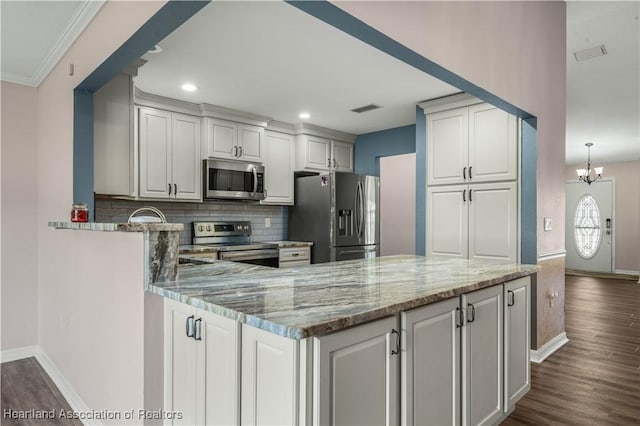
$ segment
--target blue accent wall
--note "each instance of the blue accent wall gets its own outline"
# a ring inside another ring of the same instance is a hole
[[[416,105],[416,123],[415,134],[416,156],[416,228],[416,233],[415,240],[416,244],[415,251],[417,255],[424,255],[426,252],[426,169],[427,162],[426,135],[426,117],[422,108]]]
[[[522,263],[537,264],[537,190],[536,180],[537,160],[537,118],[529,118],[522,121],[521,160],[521,230],[521,259]]]
[[[415,125],[406,126],[390,129],[359,135],[356,139],[354,145],[354,172],[360,174],[380,176],[380,157],[405,154],[415,152]]]
[[[73,133],[74,137],[73,141],[74,145],[73,154],[73,203],[87,203],[91,213],[94,212],[94,176],[93,172],[94,160],[93,129],[93,93],[89,91],[80,89],[74,89],[74,118]]]

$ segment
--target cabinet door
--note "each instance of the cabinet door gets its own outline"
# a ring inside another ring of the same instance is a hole
[[[292,425],[297,423],[297,367],[298,357],[296,340],[285,338],[269,332],[249,326],[242,325],[242,337],[241,420],[241,425]]]
[[[468,197],[468,185],[456,185],[452,186],[441,186],[427,187],[427,233],[426,237],[427,247],[427,255],[438,254],[464,258],[468,257]]]
[[[503,411],[503,305],[502,300],[503,286],[498,285],[470,293],[462,296],[462,306],[465,311],[466,323],[462,330],[462,367],[463,425],[487,425],[494,424],[501,418]]]
[[[481,104],[469,107],[469,147],[468,176],[471,182],[481,182],[507,180],[517,180],[517,157],[518,153],[517,118],[489,104]]]
[[[206,143],[207,148],[206,153],[206,157],[215,158],[232,159],[236,159],[237,151],[237,124],[235,123],[217,119],[207,118],[206,121],[207,130]]]
[[[305,155],[304,164],[304,168],[308,168],[318,170],[329,170],[331,161],[331,140],[311,136],[303,136],[305,145],[304,149]]]
[[[239,322],[201,310],[196,311],[196,320],[201,319],[200,329],[202,341],[198,342],[199,365],[203,366],[197,377],[200,382],[199,394],[204,395],[204,405],[199,412],[202,416],[198,419],[200,424],[215,425],[226,425],[239,424],[240,408],[239,402],[240,396],[239,343]]]
[[[139,129],[140,163],[139,171],[140,175],[140,197],[169,198],[169,185],[171,181],[170,171],[171,167],[171,113],[166,111],[147,108],[139,108]]]
[[[459,297],[402,313],[403,347],[401,404],[402,408],[401,425],[460,425],[460,356],[461,352],[460,343],[461,329],[456,318],[459,307]]]
[[[493,183],[469,185],[468,197],[469,217],[469,258],[501,259],[517,262],[517,186],[515,182],[506,182],[504,183]]]
[[[261,163],[263,162],[263,149],[264,129],[257,126],[242,124],[238,124],[238,159],[246,161],[251,161]]]
[[[172,178],[171,182],[174,186],[172,196],[179,199],[185,199],[198,200],[202,198],[201,185],[202,168],[200,160],[200,146],[201,142],[200,133],[200,118],[187,115],[172,113]]]
[[[468,161],[468,110],[466,107],[458,109],[436,113],[427,116],[427,185],[451,184],[462,183],[466,181]]]
[[[199,392],[196,378],[199,370],[198,365],[197,346],[199,342],[186,335],[188,318],[194,321],[195,311],[191,306],[165,299],[165,409],[169,411],[177,411],[182,413],[182,419],[174,419],[171,424],[180,425],[193,425],[201,422],[198,410],[203,404],[204,394]]]
[[[504,411],[509,412],[520,398],[530,390],[530,277],[525,277],[505,283],[504,288],[505,323],[504,328],[504,386],[505,392]]]
[[[266,132],[265,137],[265,188],[268,196],[260,203],[265,204],[270,204],[293,205],[294,201],[294,143],[292,135],[270,132]]]
[[[396,337],[391,331],[398,326],[396,317],[390,317],[314,339],[315,360],[318,360],[314,378],[314,413],[317,417],[313,423],[325,425],[394,425],[399,423],[397,406],[398,400],[398,379],[399,355],[390,353],[396,349]]]
[[[333,141],[332,144],[332,156],[331,154],[332,162],[332,167],[335,171],[342,172],[353,172],[353,144],[341,142]]]

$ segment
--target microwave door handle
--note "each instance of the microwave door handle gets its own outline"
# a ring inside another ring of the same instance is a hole
[[[252,170],[254,181],[252,197],[255,197],[257,192],[258,186],[258,181],[257,170],[255,166],[254,167],[253,165]]]

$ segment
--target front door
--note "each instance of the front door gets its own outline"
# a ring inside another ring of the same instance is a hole
[[[566,262],[566,268],[585,271],[604,272],[612,272],[613,258],[613,233],[614,229],[613,206],[613,181],[599,181],[588,185],[583,182],[566,182],[566,211],[565,244],[567,253]]]

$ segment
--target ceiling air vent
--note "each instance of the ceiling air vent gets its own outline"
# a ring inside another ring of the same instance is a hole
[[[604,45],[598,46],[582,50],[574,53],[575,60],[579,62],[583,61],[597,57],[606,55],[607,51]]]
[[[374,104],[370,104],[368,105],[363,106],[349,110],[356,113],[362,113],[381,108],[381,106]]]

